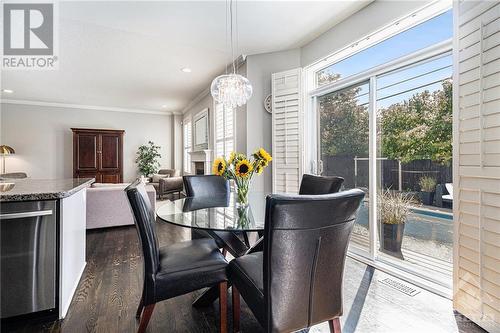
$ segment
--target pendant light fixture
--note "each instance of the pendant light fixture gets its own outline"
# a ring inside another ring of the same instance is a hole
[[[233,0],[229,0],[229,6],[230,24],[229,28],[231,51],[232,73],[221,75],[217,77],[212,81],[211,88],[211,94],[216,102],[223,104],[226,108],[233,108],[244,105],[251,98],[253,90],[250,81],[242,75],[236,73],[236,65],[234,57],[234,43],[233,20]],[[227,25],[227,18],[226,21],[226,32],[228,28]],[[235,22],[236,28],[237,26],[237,22]]]

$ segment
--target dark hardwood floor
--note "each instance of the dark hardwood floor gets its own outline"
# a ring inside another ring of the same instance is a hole
[[[135,228],[132,226],[89,231],[87,239],[87,266],[65,320],[43,324],[26,324],[3,330],[9,332],[136,332],[138,323],[135,318],[135,312],[139,301],[141,289],[142,259]],[[423,290],[417,295],[412,297],[379,282],[388,275],[349,258],[346,263],[344,290],[344,314],[341,320],[343,333],[362,332],[428,332],[484,332],[473,323],[453,313],[451,301]],[[216,301],[212,307],[201,310],[192,307],[191,303],[201,292],[197,292],[156,304],[147,332],[218,332],[218,307]],[[157,228],[161,245],[186,239],[190,236],[190,230],[172,226],[159,222]],[[261,328],[243,301],[242,303],[241,328],[243,332],[260,332]],[[310,332],[330,332],[326,322],[310,329]]]

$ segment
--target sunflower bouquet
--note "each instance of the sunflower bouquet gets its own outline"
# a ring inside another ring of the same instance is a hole
[[[237,195],[238,203],[242,206],[248,206],[248,193],[251,180],[254,174],[261,174],[273,159],[267,151],[262,148],[260,148],[249,157],[241,153],[232,152],[227,160],[223,157],[219,157],[215,159],[212,170],[214,174],[221,176],[229,180],[234,180],[237,188]]]

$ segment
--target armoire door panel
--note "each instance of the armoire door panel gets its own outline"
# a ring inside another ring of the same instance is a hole
[[[103,134],[101,136],[100,167],[101,170],[105,170],[114,169],[118,170],[120,167],[119,163],[120,159],[119,157],[120,153],[120,143],[119,136],[115,135],[109,135]]]
[[[101,177],[101,181],[99,182],[106,183],[121,183],[120,174],[108,174],[104,173],[100,175]]]
[[[97,159],[98,135],[94,134],[84,134],[77,136],[77,142],[76,146],[77,150],[76,169],[79,170],[98,170]]]

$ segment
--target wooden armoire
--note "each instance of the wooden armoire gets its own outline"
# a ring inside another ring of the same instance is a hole
[[[73,176],[76,178],[95,178],[97,183],[119,183],[123,182],[123,140],[124,130],[90,129],[72,128],[73,134]]]

